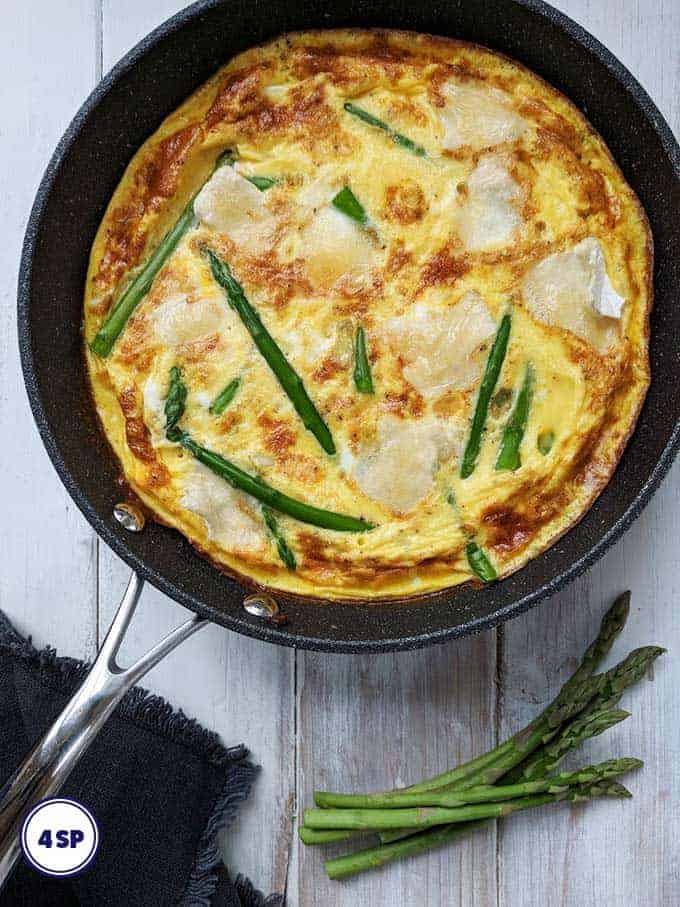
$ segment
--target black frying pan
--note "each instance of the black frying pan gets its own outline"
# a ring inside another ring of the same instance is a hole
[[[24,374],[34,416],[50,457],[73,499],[97,532],[138,574],[196,613],[238,632],[286,645],[341,652],[411,648],[475,632],[520,613],[565,585],[597,560],[640,513],[670,466],[680,439],[680,396],[677,392],[680,339],[680,149],[662,116],[636,80],[600,43],[567,18],[538,0],[450,0],[425,4],[394,0],[286,0],[267,4],[246,0],[202,0],[168,21],[135,47],[99,85],[82,107],[57,148],[41,184],[27,230],[19,283],[19,333]],[[152,523],[138,536],[130,536],[111,517],[119,495],[118,468],[97,424],[88,391],[81,336],[82,293],[90,247],[104,209],[131,156],[168,113],[234,54],[285,31],[342,26],[385,27],[416,30],[475,41],[513,56],[569,96],[601,133],[648,213],[656,245],[655,292],[651,346],[653,381],[638,424],[612,481],[581,522],[554,546],[508,579],[481,589],[463,588],[397,603],[347,604],[299,600],[282,601],[288,624],[275,627],[249,615],[242,608],[246,587],[218,573],[177,533]]]

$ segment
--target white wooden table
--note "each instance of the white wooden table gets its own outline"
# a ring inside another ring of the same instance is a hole
[[[559,596],[495,632],[419,652],[377,656],[330,656],[275,648],[210,626],[150,674],[145,684],[222,734],[227,744],[245,740],[263,767],[254,795],[223,842],[227,865],[250,875],[264,890],[286,890],[291,907],[412,905],[416,907],[544,907],[557,904],[578,907],[669,907],[680,904],[680,623],[677,612],[680,601],[680,462],[637,523],[597,566]],[[23,233],[34,192],[51,151],[77,107],[101,77],[132,44],[183,5],[181,0],[5,0],[0,52],[0,496],[2,507],[0,606],[39,645],[53,643],[62,654],[91,658],[123,590],[128,571],[92,533],[60,484],[46,457],[31,419],[19,369],[15,327],[15,278]],[[672,651],[655,669],[656,683],[643,683],[626,701],[634,717],[589,746],[593,757],[626,753],[644,758],[648,765],[631,783],[636,798],[630,803],[601,802],[584,809],[555,809],[518,817],[447,849],[339,884],[326,881],[319,852],[298,846],[295,819],[314,788],[387,787],[440,771],[458,757],[468,757],[524,723],[555,692],[595,628],[605,604],[624,587],[633,589],[633,614],[621,649],[647,643],[663,643]],[[675,129],[680,132],[680,0],[558,0],[557,5],[601,39],[639,78]],[[150,588],[131,633],[128,654],[139,652],[182,618],[182,609]]]

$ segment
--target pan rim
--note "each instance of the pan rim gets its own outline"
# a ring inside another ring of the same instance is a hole
[[[518,616],[568,585],[598,561],[640,515],[665,477],[680,447],[680,419],[676,424],[666,445],[650,474],[627,509],[587,553],[569,567],[529,593],[485,616],[454,626],[401,637],[363,640],[330,638],[296,634],[283,628],[258,622],[212,608],[172,582],[141,559],[96,511],[65,463],[50,426],[37,384],[29,319],[33,259],[41,222],[51,192],[65,158],[78,137],[81,127],[113,86],[155,45],[206,11],[221,5],[224,0],[199,0],[162,23],[140,41],[104,76],[79,108],[57,145],[42,176],[30,214],[23,243],[18,280],[18,331],[21,365],[32,414],[47,453],[63,485],[97,535],[138,575],[178,603],[201,616],[241,634],[288,647],[338,653],[383,652],[415,649],[478,633]],[[678,180],[680,176],[680,147],[668,123],[643,87],[624,65],[597,39],[566,15],[540,0],[508,0],[512,5],[527,9],[556,25],[601,63],[614,77],[617,83],[630,94],[656,133]]]

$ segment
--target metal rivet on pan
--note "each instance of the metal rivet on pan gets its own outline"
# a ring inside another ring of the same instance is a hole
[[[277,624],[285,623],[286,618],[281,612],[277,603],[272,596],[266,594],[258,593],[246,597],[243,601],[243,608],[250,614]]]
[[[127,530],[131,532],[140,532],[144,529],[145,523],[145,519],[144,515],[139,508],[132,504],[125,502],[121,502],[116,504],[113,510],[113,514],[116,520]]]

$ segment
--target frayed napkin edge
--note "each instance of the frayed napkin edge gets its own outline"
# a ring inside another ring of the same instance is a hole
[[[247,800],[260,767],[250,762],[248,749],[242,744],[227,749],[221,742],[218,734],[203,727],[194,719],[188,718],[182,710],[175,710],[164,698],[139,687],[135,687],[125,695],[118,708],[120,716],[143,727],[168,737],[205,757],[212,766],[226,771],[223,789],[213,805],[212,812],[202,836],[186,887],[177,907],[210,907],[218,883],[218,870],[223,864],[218,845],[219,833],[233,824],[242,803]],[[51,686],[66,695],[71,695],[90,669],[88,663],[66,656],[58,656],[56,650],[48,646],[40,650],[33,645],[31,637],[23,638],[4,613],[0,610],[0,647],[32,667],[38,668]],[[282,895],[263,896],[246,876],[238,875],[234,883],[242,907],[282,907],[284,900]]]

